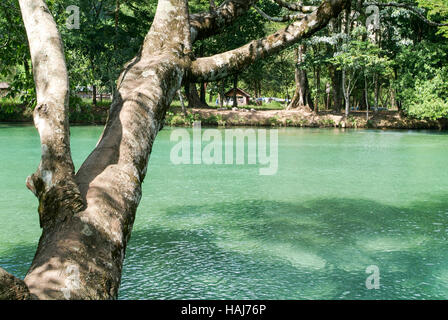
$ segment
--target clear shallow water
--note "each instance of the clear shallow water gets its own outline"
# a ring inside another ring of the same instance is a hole
[[[256,165],[237,166],[173,165],[168,158],[174,143],[169,140],[171,129],[166,128],[159,135],[155,144],[133,233],[126,255],[120,299],[427,299],[448,299],[448,293],[448,135],[430,132],[384,131],[365,130],[347,131],[320,129],[279,129],[279,168],[276,176],[260,176]],[[0,125],[0,266],[21,277],[25,275],[33,256],[40,232],[38,225],[37,202],[24,185],[25,178],[38,166],[40,149],[38,136],[32,127]],[[96,143],[102,127],[73,127],[71,144],[77,168]],[[376,264],[380,270],[380,290],[366,290],[366,267]]]

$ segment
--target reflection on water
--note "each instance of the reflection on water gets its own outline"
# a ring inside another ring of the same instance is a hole
[[[448,299],[448,252],[447,248],[448,216],[448,173],[446,169],[448,154],[448,136],[431,132],[379,131],[367,130],[351,131],[308,129],[286,129],[279,132],[279,172],[273,177],[259,176],[257,166],[218,166],[196,165],[175,166],[169,162],[170,142],[170,128],[162,131],[156,141],[132,237],[128,247],[119,299],[436,299]],[[0,127],[0,229],[0,265],[23,278],[32,259],[39,234],[35,199],[24,187],[23,181],[39,162],[39,140],[31,127]],[[74,159],[77,167],[95,144],[102,128],[95,127],[77,127],[72,129]],[[366,290],[366,267],[376,265],[380,270],[380,290]]]

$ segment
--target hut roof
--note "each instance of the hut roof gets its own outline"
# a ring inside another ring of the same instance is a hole
[[[250,94],[239,88],[236,88],[237,94],[241,94],[243,96],[250,98]],[[231,96],[233,93],[233,87],[232,89],[225,93],[225,96]]]
[[[10,87],[10,85],[6,82],[0,82],[0,89],[9,89]]]

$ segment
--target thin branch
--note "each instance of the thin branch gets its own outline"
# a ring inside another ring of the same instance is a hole
[[[302,1],[296,3],[292,3],[281,0],[274,0],[278,5],[292,11],[298,11],[304,13],[310,13],[316,9],[318,7],[314,6],[304,6]]]
[[[303,13],[299,13],[292,15],[286,15],[278,17],[272,17],[267,14],[261,10],[261,9],[254,5],[254,9],[265,19],[275,22],[284,22],[295,21],[299,20],[304,19],[307,15]]]
[[[56,24],[44,0],[19,0],[22,16],[28,39],[36,89],[37,105],[34,111],[34,123],[39,132],[42,150],[41,161],[37,171],[27,179],[27,186],[40,200],[39,210],[41,226],[50,225],[60,219],[65,219],[67,215],[73,214],[82,209],[84,205],[77,185],[74,179],[74,165],[71,157],[68,116],[69,110],[69,83],[62,41]]]

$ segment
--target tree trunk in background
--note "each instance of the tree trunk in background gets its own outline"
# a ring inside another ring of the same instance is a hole
[[[98,86],[94,85],[92,87],[92,102],[93,106],[97,106],[97,87]]]
[[[369,119],[369,109],[368,92],[368,83],[366,75],[364,78],[365,82],[365,88],[364,93],[366,109],[366,116],[367,122]]]
[[[361,98],[359,102],[359,110],[366,110],[366,93],[365,86],[364,84],[364,89],[362,90],[362,94]]]
[[[379,111],[378,110],[379,104],[379,94],[380,92],[378,74],[375,74],[374,77],[374,86],[375,84],[374,98],[375,112]]]
[[[342,85],[344,98],[345,106],[345,113],[344,113],[346,117],[349,115],[350,109],[349,111],[350,103],[350,94],[347,82],[346,69],[342,70]]]
[[[233,108],[237,108],[238,106],[237,96],[238,82],[238,76],[239,75],[235,74],[233,80]]]
[[[213,103],[214,91],[210,90],[209,95],[209,102],[208,100],[209,104],[212,104]]]
[[[343,68],[342,73],[342,84],[345,103],[345,115],[347,118],[350,112],[350,100],[351,90],[347,77],[347,72],[346,68]],[[351,28],[350,14],[351,14],[350,6],[345,7],[345,13],[343,17],[342,31],[346,36],[346,40],[347,38],[347,41],[350,36]]]
[[[330,76],[332,81],[333,103],[333,110],[338,113],[341,112],[342,106],[343,95],[342,82],[342,73],[341,71],[336,69],[335,67],[331,66],[330,69]]]
[[[197,90],[196,84],[195,83],[187,82],[185,85],[185,92],[187,99],[189,108],[207,108],[208,106],[207,104],[202,102]]]
[[[206,101],[206,91],[207,83],[203,82],[201,82],[200,85],[200,100],[202,105],[208,107],[209,107]]]
[[[115,14],[115,22],[114,20],[115,28],[115,32],[117,35],[118,29],[119,20],[120,4],[120,0],[116,0],[115,9],[114,16]]]
[[[326,97],[326,110],[328,111],[330,107],[331,101],[331,87],[330,83],[327,83],[326,86],[326,91],[325,89]]]
[[[321,93],[321,81],[320,77],[321,73],[320,65],[319,64],[316,68],[315,75],[315,79],[316,95],[315,99],[314,108],[315,113],[319,112],[319,101]]]
[[[224,88],[225,84],[223,79],[219,84],[219,102],[220,108],[223,108],[224,106],[224,98],[225,90]]]
[[[300,44],[295,50],[295,57],[296,61],[295,76],[296,87],[294,95],[291,102],[286,109],[297,108],[307,112],[311,112],[314,107],[309,86],[307,71],[303,67],[305,56],[306,51],[306,47],[304,44]]]
[[[187,115],[187,110],[185,106],[185,105],[184,101],[180,88],[177,92],[181,105],[181,107],[182,111],[185,116]]]

